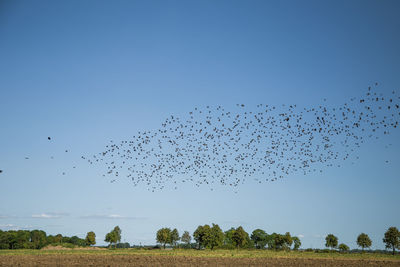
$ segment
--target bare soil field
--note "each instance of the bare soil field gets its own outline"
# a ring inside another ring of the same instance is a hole
[[[396,260],[351,259],[333,259],[311,258],[239,258],[217,257],[170,256],[144,255],[121,255],[83,254],[61,254],[14,255],[0,255],[0,266],[344,266],[400,266],[400,261]]]

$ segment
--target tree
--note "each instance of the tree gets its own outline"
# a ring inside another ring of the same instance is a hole
[[[92,231],[90,232],[88,232],[86,237],[85,239],[86,245],[90,246],[91,245],[95,245],[96,243],[96,239],[95,241],[96,236],[94,232]]]
[[[17,243],[15,247],[16,248],[22,249],[23,248],[28,249],[26,248],[31,248],[30,239],[30,232],[26,230],[20,230],[18,231],[17,232]]]
[[[265,247],[267,243],[267,239],[268,235],[265,231],[260,229],[257,229],[253,231],[250,238],[252,239],[254,243],[256,248],[259,249],[261,249]]]
[[[190,246],[191,238],[190,233],[188,231],[184,231],[184,232],[181,238],[181,241],[185,243],[189,246]]]
[[[326,245],[326,247],[330,247],[332,249],[337,247],[338,243],[338,238],[332,234],[328,234],[325,239],[326,241],[325,247]]]
[[[224,232],[224,239],[223,243],[225,246],[232,247],[232,249],[235,245],[234,244],[233,238],[232,238],[235,231],[235,228],[232,227],[232,228]]]
[[[293,240],[289,232],[286,232],[284,236],[284,245],[285,249],[291,250],[290,249],[291,245],[292,247],[293,241]]]
[[[116,242],[120,242],[121,240],[121,232],[122,232],[120,228],[118,227],[120,226],[116,226],[113,230],[114,234],[115,232],[116,238]]]
[[[162,244],[164,249],[167,243],[170,243],[171,231],[171,229],[169,228],[162,228],[158,230],[156,235],[156,239],[158,243]]]
[[[197,244],[198,242],[198,249],[202,249],[200,248],[203,247],[207,246],[208,238],[210,234],[211,228],[210,226],[206,224],[207,225],[202,226],[198,226],[198,227],[193,234],[193,236],[196,241]]]
[[[363,251],[364,249],[365,248],[369,248],[372,244],[372,242],[368,235],[364,233],[362,233],[358,236],[357,240],[357,244],[362,248]]]
[[[116,229],[114,228],[115,229],[108,233],[107,233],[104,241],[110,243],[110,246],[111,248],[113,243],[115,248],[118,241],[118,232],[114,230]]]
[[[54,242],[57,243],[62,243],[62,235],[61,234],[57,234],[54,238]]]
[[[39,249],[45,246],[46,244],[46,234],[44,231],[38,230],[34,230],[30,232],[30,238],[34,248]]]
[[[78,246],[85,246],[86,244],[85,240],[80,238],[77,236],[72,236],[70,239],[70,243]]]
[[[383,241],[385,244],[387,249],[388,248],[392,248],[392,252],[393,256],[395,254],[395,250],[396,248],[400,248],[400,234],[399,230],[395,227],[391,227],[385,232],[384,236]]]
[[[221,229],[218,224],[211,224],[213,225],[208,232],[207,228],[206,227],[205,240],[205,246],[211,248],[212,251],[214,248],[222,245],[224,237],[224,235]]]
[[[274,232],[271,236],[271,241],[269,246],[274,249],[277,250],[287,247],[287,243],[290,241],[287,236],[275,233]]]
[[[116,247],[119,248],[130,248],[130,244],[127,242],[123,243],[120,243],[116,244]]]
[[[244,247],[246,244],[248,239],[248,234],[240,225],[234,232],[232,237],[233,241],[237,248],[242,247]]]
[[[292,238],[294,244],[294,248],[292,249],[297,250],[300,248],[301,244],[301,242],[299,238],[295,236],[293,237]]]
[[[349,248],[346,244],[342,243],[338,245],[338,247],[341,252],[345,252],[349,251]]]
[[[178,230],[176,228],[171,231],[170,236],[169,243],[170,241],[171,246],[176,246],[177,243],[180,239]]]

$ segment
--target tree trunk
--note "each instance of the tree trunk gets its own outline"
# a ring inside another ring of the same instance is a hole
[[[393,250],[392,254],[395,255],[395,246],[393,246]]]

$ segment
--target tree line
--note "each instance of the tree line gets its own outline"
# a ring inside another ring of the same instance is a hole
[[[173,247],[177,247],[178,243],[182,247],[190,248],[194,247],[198,249],[208,248],[212,250],[216,248],[251,248],[262,249],[287,250],[298,250],[301,245],[300,237],[292,236],[289,231],[284,234],[275,233],[267,234],[263,229],[255,229],[250,235],[240,226],[236,228],[232,228],[223,232],[219,225],[213,223],[212,226],[208,225],[198,226],[192,235],[196,243],[191,243],[192,237],[188,231],[185,231],[180,238],[179,233],[176,228],[172,230],[166,227],[159,229],[156,235],[156,241],[165,248],[167,244]],[[386,248],[392,250],[393,256],[396,249],[400,249],[400,231],[395,227],[390,227],[384,234],[383,242]],[[325,246],[331,250],[338,249],[342,252],[349,251],[349,246],[344,243],[338,244],[338,238],[332,234],[328,234],[325,239]],[[362,233],[357,236],[356,244],[363,250],[372,246],[372,242],[368,234]]]
[[[301,242],[299,238],[295,236],[291,236],[289,232],[282,234],[274,233],[269,235],[263,229],[256,229],[250,235],[240,226],[236,228],[232,228],[224,232],[218,225],[213,223],[211,226],[209,225],[198,226],[193,235],[194,243],[192,243],[192,237],[188,231],[185,231],[180,238],[177,228],[172,230],[166,227],[158,230],[156,236],[156,241],[165,248],[167,244],[173,247],[193,248],[202,249],[207,248],[212,250],[216,248],[237,248],[256,248],[261,249],[266,247],[273,249],[292,249],[297,250],[301,246]],[[182,243],[178,243],[180,240]]]
[[[30,231],[26,230],[14,230],[4,231],[0,230],[0,249],[40,249],[48,245],[62,245],[67,247],[80,246],[88,246],[96,244],[95,237],[95,232],[88,232],[85,239],[79,238],[78,236],[74,236],[70,237],[59,234],[55,235],[47,235],[45,231],[39,230],[34,230]]]
[[[250,235],[240,226],[236,228],[231,228],[224,232],[218,225],[213,223],[211,226],[207,224],[198,226],[191,236],[187,230],[180,236],[178,230],[165,227],[158,230],[156,234],[156,240],[164,249],[168,243],[171,247],[206,249],[224,248],[231,249],[249,248],[253,249],[298,250],[301,246],[301,241],[299,237],[293,236],[288,232],[284,234],[275,233],[267,234],[263,229],[255,229]],[[96,236],[93,231],[88,232],[85,239],[74,236],[70,237],[59,234],[55,235],[47,235],[43,230],[14,230],[4,231],[0,230],[0,249],[40,249],[48,245],[77,246],[90,246],[96,244]],[[400,249],[400,231],[395,227],[389,227],[384,234],[383,241],[387,249],[391,249],[393,254],[395,254],[396,249]],[[109,247],[120,248],[130,248],[129,243],[121,243],[121,230],[119,226],[115,226],[113,230],[106,234],[104,241],[109,243]],[[328,234],[325,239],[325,246],[333,251],[337,249],[342,252],[349,251],[349,246],[343,243],[339,244],[338,237],[332,234]],[[369,236],[364,233],[360,233],[357,238],[356,243],[363,250],[372,246],[372,242]],[[193,237],[195,242],[191,242]]]

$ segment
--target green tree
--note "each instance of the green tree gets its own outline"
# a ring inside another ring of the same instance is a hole
[[[326,247],[330,247],[332,249],[337,247],[338,243],[338,238],[332,234],[328,234],[325,239],[326,241],[325,247],[326,245]]]
[[[195,238],[197,245],[198,243],[198,249],[201,249],[201,247],[206,247],[207,245],[208,239],[210,235],[211,227],[207,224],[203,226],[198,226],[198,227],[193,234],[194,240]]]
[[[116,241],[117,243],[121,241],[121,234],[122,232],[119,226],[115,226],[117,227],[114,227],[113,232],[115,233],[117,241],[116,239]]]
[[[18,240],[17,233],[16,231],[12,230],[11,230],[7,232],[6,237],[7,235],[7,240],[9,245],[9,249],[16,249],[17,247]]]
[[[169,243],[170,241],[171,246],[176,246],[177,243],[180,239],[178,230],[176,228],[172,230],[170,234]]]
[[[181,238],[181,241],[185,243],[189,246],[190,246],[191,238],[190,233],[188,231],[184,231],[184,232]]]
[[[62,237],[64,237],[60,234],[57,234],[54,238],[54,242],[57,243],[62,243]]]
[[[259,229],[257,229],[253,231],[250,238],[254,242],[255,246],[257,249],[261,249],[265,247],[267,243],[268,234],[263,230]]]
[[[235,247],[233,239],[233,235],[235,232],[235,228],[232,227],[232,228],[224,232],[224,239],[223,244],[228,247],[230,248],[234,248]]]
[[[46,244],[46,234],[44,231],[38,230],[34,230],[30,232],[30,238],[34,248],[39,249],[45,246]]]
[[[95,245],[96,243],[96,238],[95,240],[96,236],[95,234],[92,230],[91,232],[88,232],[85,239],[86,245],[90,246],[91,245]]]
[[[364,251],[364,248],[368,248],[371,247],[372,243],[372,242],[368,235],[364,233],[361,233],[357,238],[357,242],[358,246],[360,246]]]
[[[284,236],[283,235],[284,241],[284,245],[285,249],[291,250],[290,249],[291,245],[292,247],[293,241],[293,240],[289,232],[286,232]]]
[[[232,238],[234,243],[236,247],[236,248],[240,248],[245,246],[247,243],[248,238],[249,240],[249,236],[247,232],[240,226],[234,231]]]
[[[212,226],[209,230],[207,229],[206,228],[206,233],[205,242],[207,247],[211,248],[212,251],[215,247],[218,247],[222,245],[223,244],[224,234],[218,224],[212,224]]]
[[[8,249],[9,247],[8,243],[6,239],[6,232],[3,232],[5,231],[0,230],[0,249]]]
[[[386,248],[392,249],[392,253],[393,255],[395,254],[395,250],[396,248],[400,248],[400,234],[399,230],[395,227],[391,227],[385,232],[383,240],[384,244],[385,242]]]
[[[23,249],[23,248],[26,249],[31,248],[30,237],[30,232],[26,230],[19,230],[17,233],[17,241],[16,248]]]
[[[279,249],[287,248],[287,243],[290,241],[286,235],[276,234],[278,233],[273,233],[271,236],[272,239],[270,243],[270,247],[276,250],[281,250]]]
[[[109,247],[110,246],[111,248],[113,243],[115,248],[118,241],[118,233],[116,231],[112,230],[112,231],[106,234],[105,239],[104,241],[110,243]]]
[[[300,248],[301,244],[301,242],[299,238],[295,236],[293,237],[292,238],[294,244],[294,248],[292,249],[297,250]]]
[[[342,243],[338,245],[338,247],[341,252],[345,252],[349,251],[349,248],[346,244]]]
[[[164,249],[165,249],[167,243],[170,243],[171,231],[171,229],[169,228],[162,228],[158,230],[156,235],[156,239],[158,243],[162,244]]]
[[[72,236],[70,239],[70,243],[77,246],[85,246],[86,244],[85,240],[80,238],[77,236]]]

